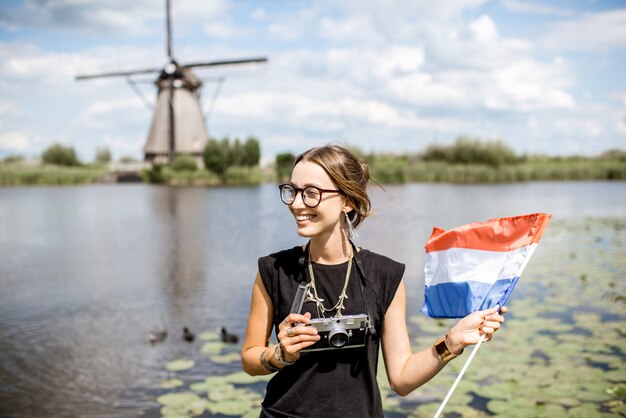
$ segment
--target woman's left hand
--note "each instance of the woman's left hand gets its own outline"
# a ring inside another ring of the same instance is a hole
[[[504,306],[500,309],[498,305],[493,308],[474,312],[461,319],[454,327],[449,330],[446,342],[450,351],[455,354],[459,354],[466,346],[477,343],[482,335],[485,334],[485,341],[491,340],[494,334],[500,327],[504,320],[503,314],[509,310]]]

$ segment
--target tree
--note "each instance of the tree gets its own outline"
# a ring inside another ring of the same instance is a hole
[[[96,152],[95,161],[96,163],[105,164],[109,163],[112,159],[110,150],[106,147],[102,147],[104,148],[97,148]]]
[[[251,167],[257,166],[259,163],[261,154],[259,141],[253,137],[248,137],[245,142],[242,149],[242,156],[240,164],[244,166]]]
[[[6,156],[2,161],[2,162],[7,164],[18,163],[24,161],[24,157],[20,155],[8,155],[10,156]]]
[[[198,167],[195,158],[189,155],[179,155],[174,159],[170,165],[171,169],[177,172],[186,171],[196,171]]]
[[[424,161],[440,161],[452,164],[482,164],[494,167],[498,167],[507,164],[516,163],[520,161],[520,157],[516,156],[512,149],[511,149],[502,142],[498,140],[481,142],[478,138],[459,137],[453,145],[448,146],[438,145],[432,145],[427,148],[423,155]]]
[[[80,164],[73,147],[65,147],[59,143],[55,143],[49,147],[43,152],[42,157],[42,161],[46,164],[51,164],[65,166],[79,166]]]
[[[242,163],[244,156],[244,151],[240,142],[239,138],[235,138],[234,142],[231,147],[229,143],[230,155],[230,160],[231,158],[230,164],[236,166],[244,165]]]
[[[203,155],[205,166],[208,170],[213,172],[223,179],[226,171],[231,164],[232,159],[229,147],[229,142],[227,138],[224,138],[221,142],[211,138],[207,143],[204,150]]]
[[[286,153],[281,153],[276,156],[276,162],[275,166],[276,168],[276,172],[279,182],[286,181],[289,177],[295,160],[295,156],[292,153],[288,152]]]

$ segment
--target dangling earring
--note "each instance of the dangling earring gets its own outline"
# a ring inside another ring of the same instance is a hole
[[[350,240],[354,240],[358,235],[354,227],[353,222],[349,217],[347,212],[343,212],[345,213],[345,223],[346,231]],[[359,215],[355,213],[355,215],[359,216]],[[356,220],[356,216],[355,216],[355,220]]]

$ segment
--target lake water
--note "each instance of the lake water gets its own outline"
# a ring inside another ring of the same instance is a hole
[[[220,325],[243,337],[257,257],[302,243],[287,208],[280,202],[275,184],[249,188],[180,188],[143,185],[98,185],[71,187],[0,188],[0,417],[100,416],[104,417],[159,416],[158,382],[173,376],[163,368],[168,361],[182,357],[196,360],[197,366],[182,374],[186,383],[238,370],[238,363],[220,364],[209,361],[200,353],[201,341],[190,344],[182,340],[182,327],[187,326],[194,332],[213,331]],[[423,289],[423,246],[434,225],[447,229],[465,223],[541,211],[553,214],[553,219],[544,236],[546,251],[541,244],[536,254],[537,265],[549,264],[549,244],[564,245],[550,239],[551,231],[606,219],[620,226],[626,222],[626,182],[549,182],[474,186],[415,184],[371,188],[375,215],[362,225],[356,244],[407,263],[408,315],[418,315]],[[147,341],[150,329],[168,329],[168,339],[153,346]],[[520,301],[532,294],[520,281]],[[612,249],[612,257],[626,255],[623,248]],[[618,306],[619,320],[624,320],[624,304]],[[532,261],[524,275],[532,275]],[[609,266],[616,275],[625,271]],[[622,284],[614,292],[623,292]]]

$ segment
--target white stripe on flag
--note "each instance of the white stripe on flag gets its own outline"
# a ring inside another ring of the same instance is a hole
[[[460,248],[452,248],[445,250],[426,253],[425,266],[425,283],[427,287],[442,283],[453,282],[467,282],[471,281],[492,284],[501,279],[511,279],[515,277],[520,277],[525,267],[536,248],[538,244],[534,243],[515,250],[504,252],[499,252]]]

